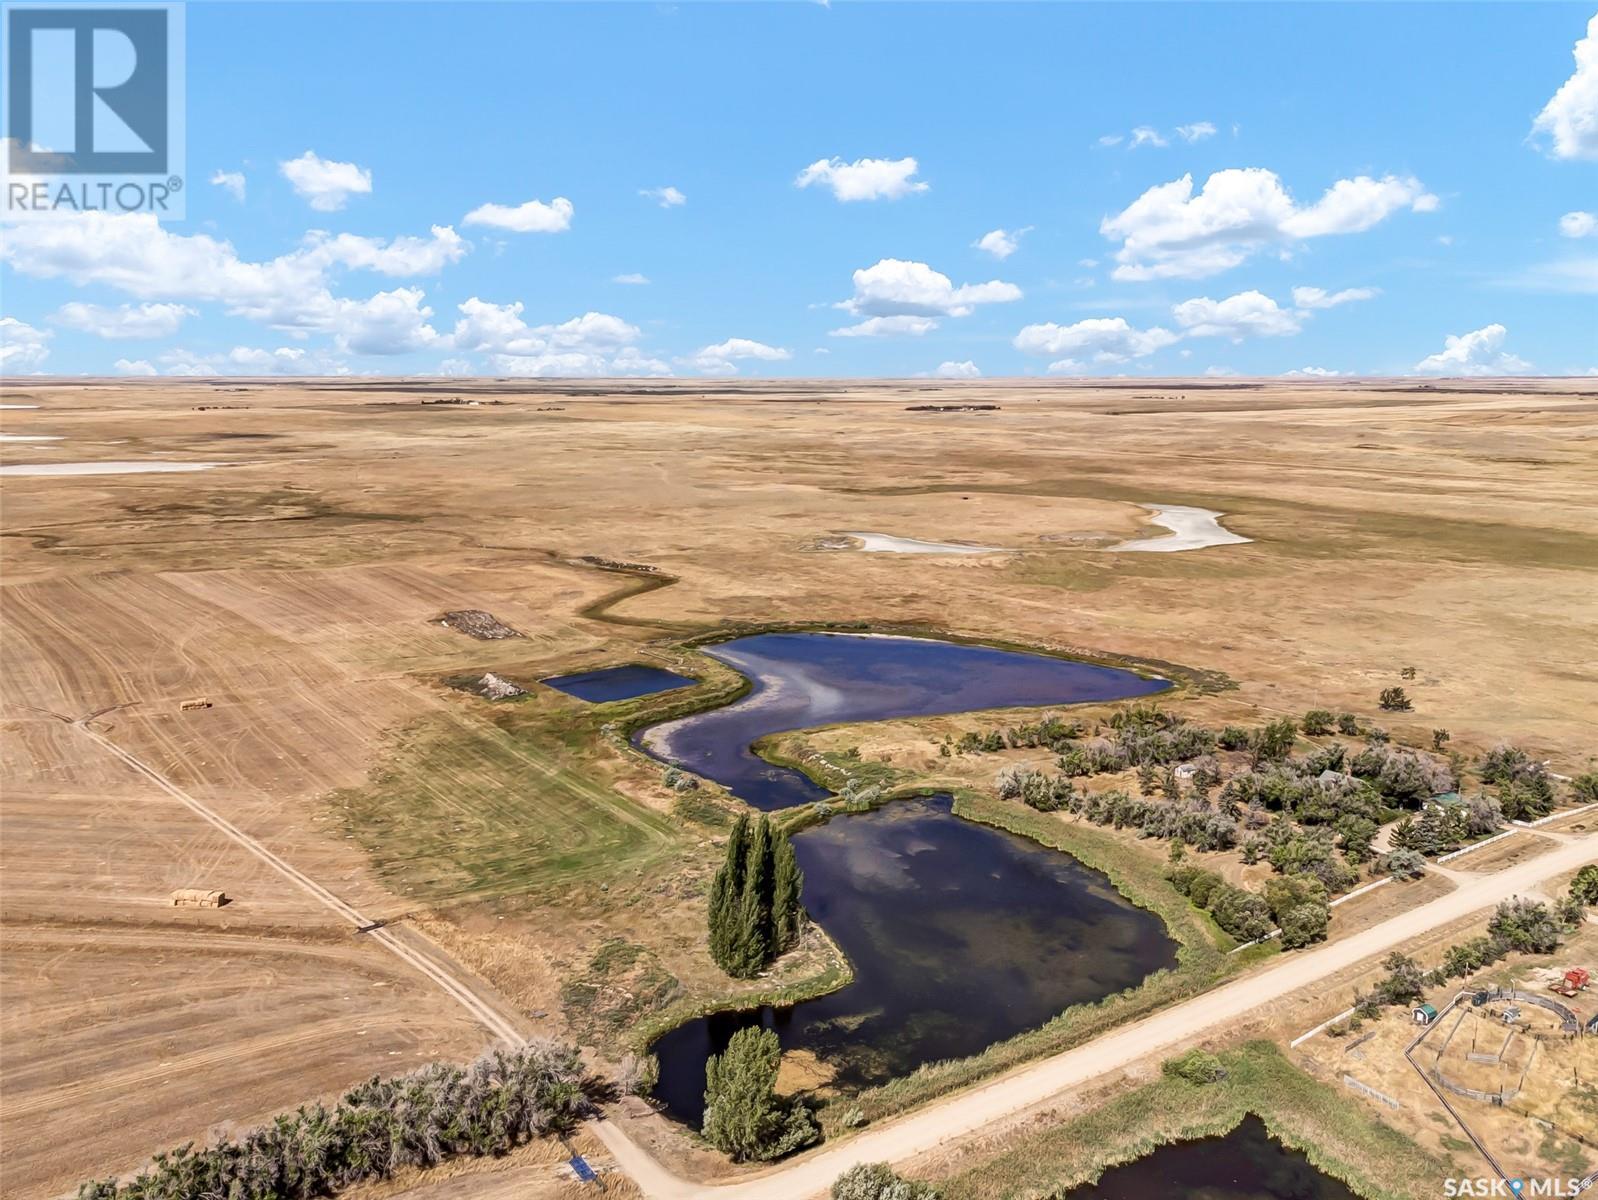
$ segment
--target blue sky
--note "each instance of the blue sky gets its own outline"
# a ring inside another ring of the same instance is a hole
[[[1598,128],[1598,24],[1590,5],[856,4],[189,4],[187,15],[187,219],[104,218],[6,229],[0,271],[9,373],[709,374],[825,376],[1278,373],[1570,374],[1598,369],[1598,216]]]

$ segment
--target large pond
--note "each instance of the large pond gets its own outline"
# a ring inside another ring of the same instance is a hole
[[[974,1054],[992,1043],[1041,1024],[1070,1006],[1095,1000],[1137,984],[1153,970],[1175,965],[1175,947],[1157,917],[1124,901],[1103,875],[1032,841],[952,816],[949,796],[895,802],[869,813],[841,816],[795,835],[794,848],[804,873],[804,906],[844,950],[855,968],[856,979],[842,990],[786,1008],[717,1014],[682,1025],[655,1043],[661,1073],[655,1094],[674,1116],[698,1126],[702,1117],[706,1058],[722,1051],[736,1030],[756,1022],[777,1030],[785,1050],[809,1052],[785,1060],[812,1068],[805,1081],[851,1090],[886,1081],[929,1061]]]
[[[752,690],[732,705],[654,726],[640,734],[637,742],[654,756],[680,765],[726,786],[735,795],[760,809],[773,810],[813,801],[829,794],[797,771],[769,764],[752,753],[751,743],[766,735],[829,724],[1000,708],[1111,700],[1144,695],[1167,688],[1170,683],[1121,670],[1042,655],[918,638],[818,633],[780,633],[739,638],[704,650],[752,680]]]
[[[1315,1169],[1303,1155],[1273,1140],[1258,1117],[1251,1115],[1226,1136],[1171,1143],[1142,1158],[1106,1172],[1098,1182],[1063,1193],[1064,1200],[1148,1200],[1152,1198],[1202,1197],[1206,1200],[1359,1200],[1347,1186]]]

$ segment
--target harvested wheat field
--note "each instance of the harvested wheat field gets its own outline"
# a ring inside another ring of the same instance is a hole
[[[1384,718],[1396,736],[1419,742],[1440,726],[1468,753],[1508,735],[1567,775],[1589,767],[1598,702],[1583,648],[1598,642],[1598,395],[1579,381],[1351,382],[619,383],[244,382],[29,383],[63,442],[0,447],[4,465],[160,460],[221,462],[203,473],[7,475],[3,495],[3,779],[3,1129],[7,1196],[50,1197],[89,1176],[134,1168],[152,1152],[431,1058],[469,1059],[493,1036],[476,1016],[327,900],[248,848],[261,845],[349,909],[473,970],[487,1004],[520,1028],[570,1036],[611,1054],[617,1029],[725,984],[702,949],[702,903],[720,812],[684,809],[650,765],[607,740],[584,703],[535,686],[541,676],[627,661],[685,667],[678,642],[703,630],[795,622],[929,629],[1174,664],[1230,679],[1236,704],[1269,714],[1320,705],[1368,712],[1405,666],[1415,710]],[[1104,553],[1109,546],[1166,532],[1148,521],[1154,504],[1208,509],[1245,542],[1172,553]],[[1003,548],[998,554],[871,553],[838,533],[852,529],[897,539]],[[530,692],[504,707],[450,683],[489,671]],[[577,1004],[564,984],[579,977],[629,998],[615,1007]],[[221,888],[231,902],[216,910],[172,908],[172,891]],[[929,402],[997,405],[993,411],[910,411]],[[423,404],[458,395],[502,404]]]

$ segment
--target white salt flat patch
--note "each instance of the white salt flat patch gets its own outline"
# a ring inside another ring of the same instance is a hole
[[[0,442],[11,443],[26,443],[62,441],[63,437],[56,435],[19,435],[0,433]]]
[[[147,473],[173,473],[203,471],[226,465],[220,462],[188,462],[151,460],[147,461],[120,461],[85,463],[23,464],[0,466],[0,476],[80,476]]]
[[[1172,535],[1152,538],[1129,540],[1108,548],[1113,551],[1164,552],[1195,550],[1212,546],[1247,543],[1254,540],[1229,531],[1220,525],[1219,520],[1223,513],[1187,505],[1142,505],[1152,512],[1151,523],[1170,529]]]
[[[842,535],[859,540],[862,544],[861,549],[866,552],[898,553],[903,554],[950,554],[959,555],[982,554],[1006,552],[1004,548],[939,542],[899,537],[880,533],[856,531],[841,531]]]
[[[0,403],[0,410],[26,410],[40,408],[35,404],[16,404]]]

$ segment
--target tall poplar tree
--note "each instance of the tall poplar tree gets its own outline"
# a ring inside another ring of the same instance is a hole
[[[772,833],[769,819],[763,813],[753,828],[748,850],[738,920],[738,945],[734,955],[735,964],[739,969],[731,973],[745,978],[753,976],[766,964],[773,952],[771,920],[773,891]]]
[[[747,814],[741,814],[737,819],[729,837],[725,861],[714,878],[710,894],[708,916],[710,953],[717,964],[730,974],[738,974],[735,968],[739,962],[741,904],[750,840],[750,822]]]
[[[772,916],[774,948],[779,952],[790,949],[797,941],[802,918],[801,894],[803,883],[803,873],[798,865],[796,855],[790,840],[786,834],[779,834],[775,841]]]

